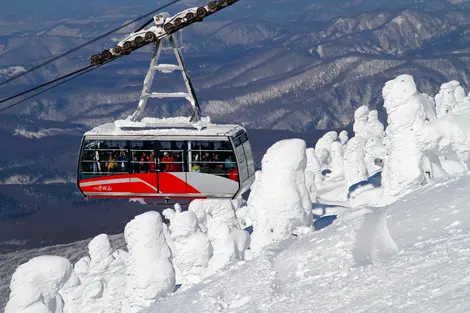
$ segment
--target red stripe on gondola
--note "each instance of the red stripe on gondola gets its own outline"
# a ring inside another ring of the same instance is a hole
[[[158,172],[160,173],[127,174],[104,176],[84,179],[80,180],[79,185],[83,193],[110,192],[144,194],[153,193],[158,196],[157,181],[157,175],[159,175],[158,179],[159,185],[160,193],[173,194],[182,194],[191,193],[196,194],[200,193],[197,189],[187,183],[183,180],[170,173]]]
[[[159,185],[161,193],[174,194],[182,194],[189,193],[196,194],[200,192],[192,186],[188,184],[183,180],[175,176],[170,173],[164,172],[159,172]]]

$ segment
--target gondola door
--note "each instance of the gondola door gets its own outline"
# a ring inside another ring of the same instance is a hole
[[[161,140],[156,143],[157,168],[158,166],[157,179],[158,189],[161,196],[173,198],[181,197],[185,197],[187,192],[187,182],[185,160],[186,142],[181,140]]]
[[[158,193],[158,186],[155,173],[155,141],[145,140],[135,140],[131,141],[130,160],[131,167],[129,171],[132,173],[130,178],[132,187],[131,192],[132,196],[137,197],[155,197]]]

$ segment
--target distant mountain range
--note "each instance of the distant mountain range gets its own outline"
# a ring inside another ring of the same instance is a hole
[[[395,1],[371,1],[241,0],[230,8],[188,28],[185,32],[185,57],[205,114],[211,116],[215,121],[240,123],[250,128],[264,128],[303,131],[343,126],[351,122],[352,113],[359,105],[366,104],[381,110],[381,89],[385,81],[402,73],[413,74],[421,91],[436,94],[441,83],[456,78],[466,87],[470,56],[470,2],[457,0]],[[91,126],[129,115],[135,107],[150,58],[150,48],[145,48],[112,64],[45,94],[11,112],[20,113],[26,117],[77,123]],[[61,10],[60,19],[29,21],[1,22],[0,27],[0,79],[7,79],[7,69],[16,66],[29,67],[81,43],[155,6],[152,0],[135,6],[123,0],[115,5],[83,2],[82,6],[90,5],[90,16],[86,18]],[[4,96],[88,64],[89,56],[113,45],[132,29],[128,28],[120,33],[75,53],[71,56],[1,89],[0,93]],[[165,116],[189,114],[187,102],[156,102],[148,110],[148,115]],[[157,85],[163,89],[174,89],[181,84],[176,74],[162,76]],[[172,6],[168,11],[175,13],[189,4]],[[191,1],[191,6],[205,1]]]

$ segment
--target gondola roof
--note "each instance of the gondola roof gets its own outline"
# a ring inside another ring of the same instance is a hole
[[[96,127],[85,133],[85,137],[90,138],[133,138],[138,141],[140,137],[149,136],[182,136],[195,137],[222,136],[226,137],[231,136],[235,136],[238,132],[246,130],[242,127],[234,124],[217,124],[211,123],[209,118],[204,118],[198,123],[189,123],[187,117],[174,117],[172,118],[159,119],[157,118],[143,118],[140,122],[136,122],[124,120],[118,120],[112,123],[103,124]]]

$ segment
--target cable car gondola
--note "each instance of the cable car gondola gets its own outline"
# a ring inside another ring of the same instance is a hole
[[[212,124],[208,118],[202,118],[199,104],[180,51],[179,42],[176,33],[162,34],[158,28],[172,20],[186,15],[186,10],[169,19],[168,14],[159,14],[160,18],[155,18],[156,28],[141,29],[122,41],[118,46],[152,30],[158,39],[155,43],[154,51],[147,74],[144,80],[143,89],[137,108],[134,113],[125,120],[99,126],[84,134],[77,170],[77,186],[86,198],[156,198],[165,199],[228,198],[233,199],[239,196],[250,187],[254,180],[255,170],[251,148],[245,128],[238,125]],[[183,98],[191,102],[192,114],[189,120],[185,118],[155,119],[141,117],[149,98]],[[180,70],[186,90],[178,92],[151,92],[152,84],[157,70],[166,73]],[[159,58],[164,49],[173,51],[178,64],[159,64]],[[167,38],[169,46],[165,47],[163,42]]]
[[[236,198],[250,187],[254,180],[255,170],[251,148],[245,128],[237,125],[221,125],[209,123],[199,130],[191,124],[182,124],[170,123],[155,119],[152,123],[136,123],[137,127],[119,126],[119,121],[98,126],[83,135],[77,172],[77,185],[82,194],[88,198],[184,198],[188,199],[205,198]]]
[[[202,127],[201,110],[178,45],[178,32],[181,43],[181,30],[190,25],[240,0],[216,0],[204,6],[186,9],[171,17],[165,12],[156,15],[113,47],[91,57],[91,64],[80,69],[0,101],[2,103],[52,84],[52,86],[0,110],[4,111],[44,92],[68,82],[151,43],[155,44],[153,54],[136,111],[124,121],[101,125],[84,134],[78,159],[77,176],[77,187],[86,198],[203,198],[236,198],[253,184],[255,171],[252,153],[246,130],[239,125],[220,125],[208,123]],[[147,119],[147,123],[140,118],[149,98],[183,98],[189,101],[192,107],[192,114],[187,123],[168,123],[168,121]],[[181,71],[186,90],[185,92],[150,92],[156,71],[170,73],[176,70]],[[48,64],[152,14],[180,0],[175,0],[157,9],[137,18],[85,43],[36,66],[1,83],[3,85],[32,71]],[[166,49],[173,50],[178,64],[162,64],[158,62],[161,52]],[[165,40],[171,44],[168,48],[162,44]],[[154,21],[154,26],[146,27]]]

